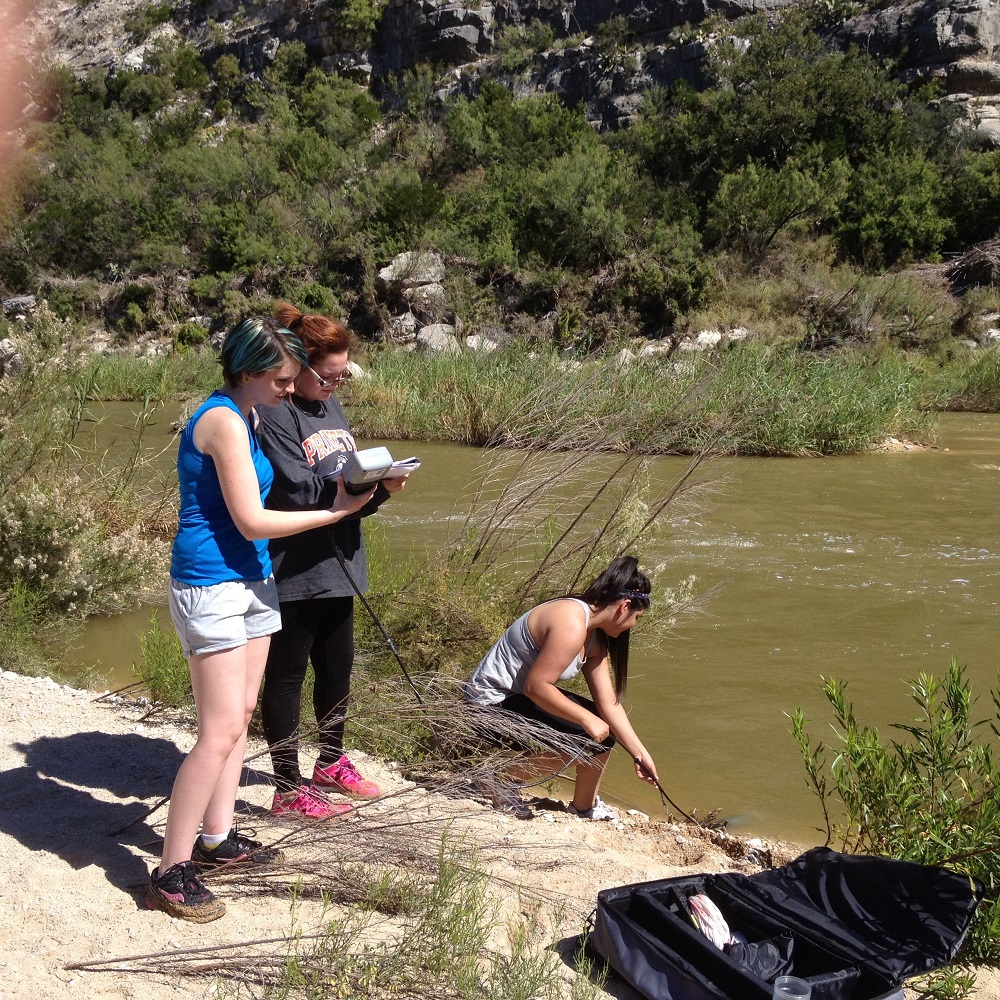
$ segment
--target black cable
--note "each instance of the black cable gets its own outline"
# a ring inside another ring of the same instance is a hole
[[[347,566],[336,539],[332,532],[333,538],[333,545],[336,556],[343,572],[355,592],[384,638],[402,673],[412,690],[418,703],[425,705],[418,689],[407,670],[400,657],[396,646],[373,609],[357,585]]]
[[[642,763],[641,758],[635,757],[634,762],[638,768],[652,780],[660,795],[664,806],[668,804],[674,808],[683,817],[690,822],[705,829],[705,825],[688,814],[675,803],[669,796],[656,777]]]

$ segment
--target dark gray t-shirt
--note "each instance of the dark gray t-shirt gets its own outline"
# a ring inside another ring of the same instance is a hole
[[[274,482],[267,499],[267,508],[278,510],[330,509],[336,497],[337,479],[328,478],[339,472],[348,452],[357,450],[343,408],[334,395],[325,401],[312,401],[291,397],[276,407],[258,407],[260,444],[274,469]],[[334,549],[335,540],[351,575],[361,592],[367,589],[367,572],[360,518],[374,513],[390,494],[380,484],[370,502],[360,512],[332,525],[269,541],[269,548],[281,601],[350,596],[355,592],[342,570]]]

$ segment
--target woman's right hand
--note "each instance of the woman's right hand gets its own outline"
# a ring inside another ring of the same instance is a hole
[[[592,741],[599,744],[604,742],[610,736],[610,727],[603,719],[596,715],[588,714],[588,718],[582,723],[583,727]]]
[[[335,513],[352,514],[364,507],[371,499],[378,484],[373,485],[371,489],[356,495],[348,492],[343,477],[338,477],[337,495],[330,509]]]

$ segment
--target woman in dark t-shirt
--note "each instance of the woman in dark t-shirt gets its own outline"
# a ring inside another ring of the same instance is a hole
[[[377,798],[378,785],[362,776],[343,748],[344,728],[354,656],[353,582],[359,590],[367,589],[367,572],[360,518],[372,514],[393,493],[405,487],[405,477],[381,482],[367,505],[337,525],[274,541],[270,549],[280,602],[282,629],[272,639],[266,667],[261,711],[264,731],[270,747],[277,788],[272,805],[274,815],[297,814],[310,818],[327,818],[350,810],[349,804],[329,800],[331,791],[355,798]],[[261,410],[261,444],[273,467],[275,478],[267,505],[278,510],[310,510],[324,507],[337,492],[338,474],[355,442],[335,390],[350,378],[348,359],[351,336],[349,329],[323,316],[305,315],[287,304],[279,304],[274,317],[301,338],[309,360],[291,395],[279,405]],[[308,782],[299,773],[300,696],[310,661],[314,672],[313,706],[319,728],[319,756]]]

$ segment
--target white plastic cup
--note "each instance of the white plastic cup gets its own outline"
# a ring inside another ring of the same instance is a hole
[[[811,994],[811,985],[804,980],[791,976],[780,976],[775,979],[773,991],[772,1000],[810,1000]]]

